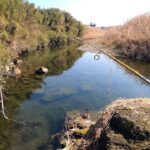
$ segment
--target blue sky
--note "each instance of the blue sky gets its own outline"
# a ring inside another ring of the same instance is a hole
[[[150,12],[150,0],[27,0],[32,3],[34,3],[38,8],[38,6],[41,8],[59,8],[63,10],[65,10],[69,12],[77,19],[81,21],[85,24],[89,24],[91,21],[96,23],[99,26],[107,26],[123,24],[125,22],[129,19],[133,17],[146,12]]]

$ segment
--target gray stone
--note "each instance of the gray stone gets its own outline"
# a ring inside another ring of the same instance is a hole
[[[42,67],[36,70],[36,74],[40,74],[38,75],[43,74],[44,74],[48,73],[48,69],[44,67]]]

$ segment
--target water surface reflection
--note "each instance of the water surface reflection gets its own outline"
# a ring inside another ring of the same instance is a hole
[[[137,97],[150,97],[150,87],[130,72],[106,56],[102,54],[99,60],[94,60],[94,56],[95,54],[87,52],[83,54],[79,51],[71,48],[63,51],[54,52],[50,54],[46,51],[46,53],[29,56],[24,66],[25,75],[17,81],[8,81],[9,84],[7,98],[8,96],[7,108],[9,116],[18,120],[28,122],[28,126],[19,126],[13,123],[7,123],[1,116],[0,130],[1,134],[0,137],[1,145],[0,149],[22,150],[33,149],[44,149],[46,140],[47,142],[50,136],[60,130],[67,112],[75,110],[82,110],[86,108],[92,111],[97,111],[111,102],[111,101],[120,97],[126,98]],[[50,71],[48,75],[44,77],[35,76],[31,73],[40,66],[44,66],[48,67]],[[135,68],[139,69],[139,65],[134,65]],[[146,76],[149,76],[150,74],[147,72]],[[146,64],[145,66],[150,65],[150,64]]]

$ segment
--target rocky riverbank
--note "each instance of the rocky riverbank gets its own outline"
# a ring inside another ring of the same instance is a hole
[[[118,100],[114,102],[110,105],[105,108],[99,118],[95,123],[91,120],[87,114],[81,115],[77,114],[72,116],[71,118],[67,118],[65,122],[64,129],[61,133],[57,134],[54,139],[58,139],[59,147],[61,149],[78,150],[76,149],[89,150],[99,150],[97,149],[106,150],[130,149],[135,150],[148,150],[150,147],[150,99],[138,98],[140,99]]]
[[[62,132],[59,133],[53,136],[55,137],[52,138],[52,142],[58,143],[58,147],[61,149],[74,149],[76,150],[80,146],[83,141],[83,139],[88,132],[91,126],[95,124],[95,122],[91,120],[89,114],[87,113],[82,114],[78,113],[74,113],[74,114],[70,116],[65,118],[64,128],[63,128]]]

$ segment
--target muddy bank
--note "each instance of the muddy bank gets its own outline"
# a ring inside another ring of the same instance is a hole
[[[142,150],[149,149],[150,145],[150,99],[146,99],[138,98],[140,99],[119,100],[115,101],[110,105],[105,108],[99,118],[96,123],[92,122],[87,115],[84,119],[83,115],[75,115],[70,118],[66,119],[65,126],[64,130],[56,136],[59,142],[58,146],[62,149],[66,149],[75,150],[80,149],[91,150],[96,150],[100,149],[104,150],[125,149]],[[70,121],[76,126],[70,126]],[[88,121],[88,126],[87,124]]]
[[[95,39],[93,40],[84,40],[83,45],[78,48],[80,50],[86,52],[86,51],[88,52],[99,53],[100,55],[101,51],[100,50],[104,51],[108,54],[114,56],[112,57],[123,58],[129,58],[125,56],[120,50],[112,48],[113,47],[108,47],[98,43],[97,41],[100,39]],[[97,49],[90,45],[88,44],[91,44],[95,46],[96,48],[97,46]]]
[[[139,42],[131,41],[128,43],[129,42],[123,43],[124,45],[122,47],[118,46],[109,46],[102,44],[103,40],[99,38],[100,39],[86,40],[84,41],[85,45],[87,43],[95,44],[94,45],[99,48],[116,57],[125,58],[129,58],[134,60],[147,61],[149,62],[150,60],[150,55],[148,54],[148,50],[150,47],[150,46],[149,42]]]

